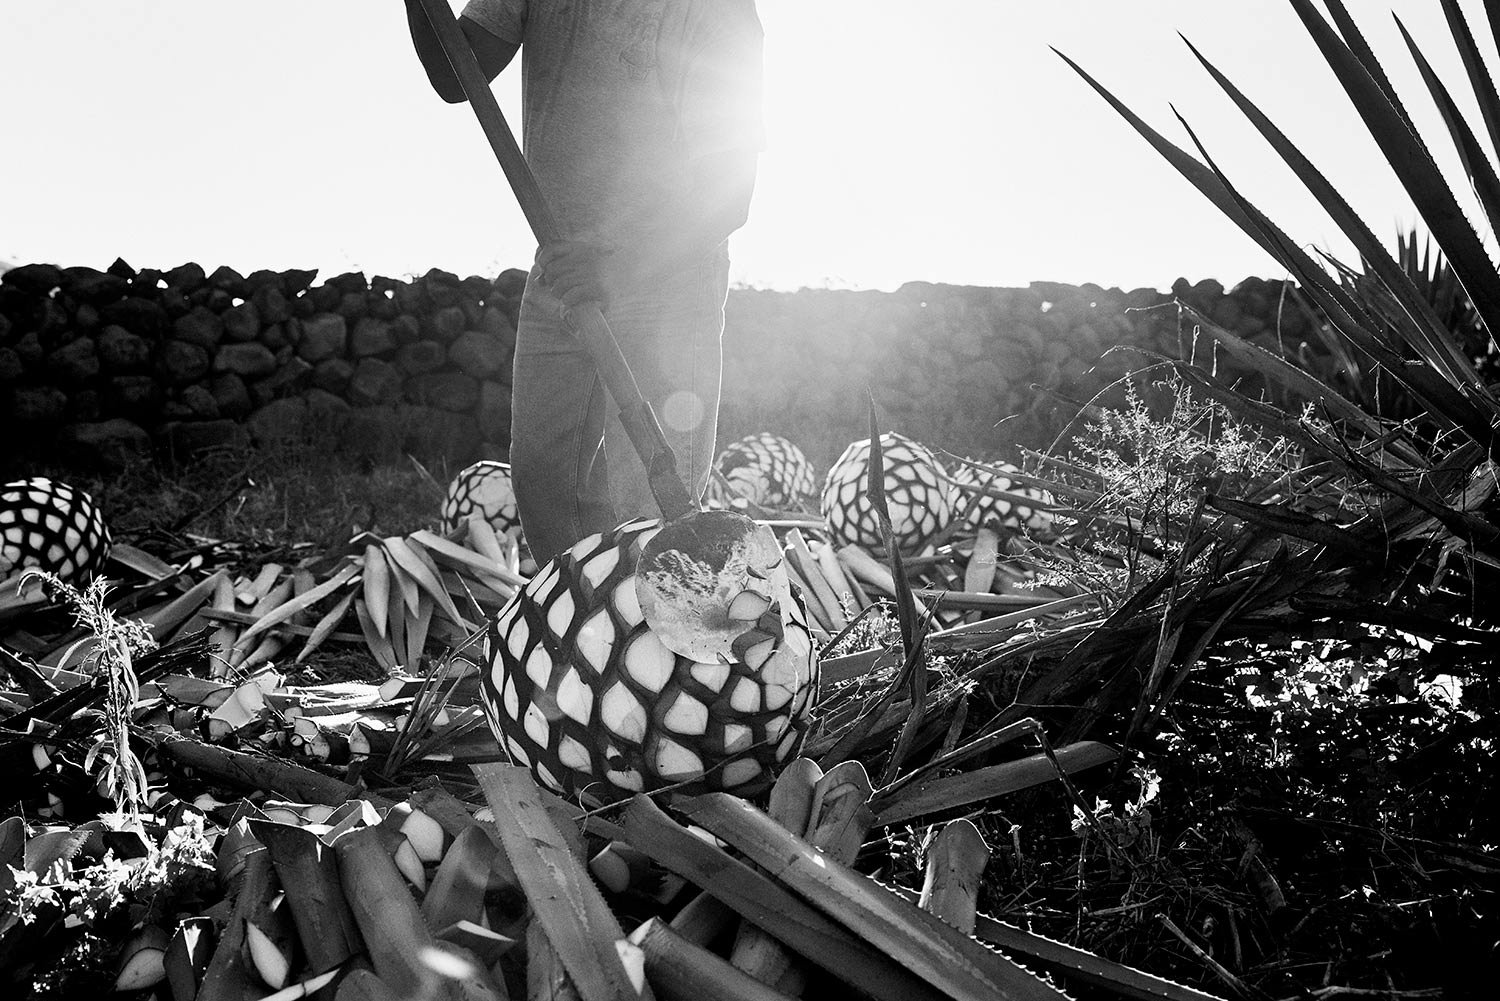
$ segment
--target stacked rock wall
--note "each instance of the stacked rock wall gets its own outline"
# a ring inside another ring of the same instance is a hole
[[[1262,343],[1299,343],[1309,327],[1283,282],[1249,278],[1227,293],[1219,281],[1175,282],[1171,293],[1036,281],[1026,288],[991,288],[910,283],[892,293],[807,290],[791,293],[746,290],[732,293],[728,305],[722,440],[760,429],[781,433],[798,442],[821,470],[827,467],[850,441],[868,436],[868,394],[873,394],[882,425],[948,451],[978,456],[1004,455],[1012,446],[1047,447],[1090,398],[1126,373],[1149,362],[1139,352],[1111,350],[1122,346],[1169,354],[1193,350],[1193,322],[1175,303],[1187,303],[1233,331]]]
[[[434,271],[410,280],[346,273],[314,285],[315,271],[208,272],[196,263],[158,272],[117,261],[109,270],[30,264],[0,274],[0,418],[5,426],[0,472],[42,457],[119,464],[149,456],[180,461],[202,450],[292,443],[387,462],[407,452],[455,468],[479,456],[504,456],[510,433],[511,365],[523,271],[511,269],[493,280]],[[727,305],[721,441],[765,429],[799,442],[821,469],[868,427],[867,390],[873,393],[884,425],[956,453],[991,454],[1013,444],[1045,445],[1087,398],[1140,359],[1102,355],[1117,344],[1174,352],[1184,338],[1174,295],[1248,337],[1296,340],[1306,325],[1277,282],[1249,279],[1228,293],[1216,282],[1176,283],[1171,294],[1046,283],[1017,289],[908,284],[895,292],[734,290]]]
[[[119,260],[109,270],[29,264],[0,274],[0,407],[17,453],[30,444],[115,461],[149,453],[184,458],[204,449],[269,444],[291,440],[380,460],[410,452],[426,456],[451,453],[456,462],[507,448],[515,317],[525,273],[509,271],[493,281],[437,271],[410,281],[345,273],[314,286],[315,271],[258,271],[244,277],[226,266],[209,273],[195,263],[163,271],[133,268]]]

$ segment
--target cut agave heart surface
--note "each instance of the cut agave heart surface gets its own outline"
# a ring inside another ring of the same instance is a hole
[[[810,724],[817,683],[817,662],[804,611],[785,585],[777,596],[742,587],[724,603],[722,614],[734,635],[724,656],[694,658],[671,649],[643,613],[637,572],[660,527],[657,521],[636,521],[585,539],[544,566],[492,620],[484,638],[487,670],[481,682],[485,712],[502,746],[516,763],[528,766],[543,785],[588,801],[603,802],[678,783],[693,791],[725,790],[749,795],[766,787],[782,764],[794,757]],[[770,558],[757,546],[735,558],[758,571]]]
[[[636,583],[637,595],[647,623],[669,650],[695,660],[712,662],[731,656],[736,639],[744,632],[744,614],[731,614],[737,600],[742,611],[747,600],[762,598],[766,605],[790,603],[789,582],[781,552],[772,530],[740,514],[723,510],[694,514],[665,525],[643,545]]]

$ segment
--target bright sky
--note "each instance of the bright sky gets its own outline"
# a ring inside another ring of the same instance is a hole
[[[1008,286],[1041,280],[1166,287],[1176,278],[1277,276],[1276,266],[1183,181],[1047,48],[1063,49],[1173,140],[1187,142],[1168,105],[1173,101],[1240,187],[1302,242],[1345,252],[1335,232],[1194,61],[1176,33],[1189,37],[1298,141],[1382,236],[1413,222],[1414,214],[1286,0],[759,0],[766,36],[768,151],[764,156],[751,221],[732,243],[735,281],[761,287],[831,286],[891,289],[908,280]],[[106,265],[118,254],[137,266],[319,267],[325,277],[348,269],[405,276],[437,266],[468,275],[528,264],[534,246],[470,111],[433,97],[410,47],[401,0],[46,0],[0,8],[0,261]],[[1440,129],[1389,16],[1394,7],[1454,85],[1462,83],[1436,0],[1349,2],[1421,126]],[[496,83],[502,105],[518,126],[518,66]],[[1479,2],[1462,4],[1486,50],[1493,52]],[[1426,132],[1447,167],[1456,162],[1440,132]]]

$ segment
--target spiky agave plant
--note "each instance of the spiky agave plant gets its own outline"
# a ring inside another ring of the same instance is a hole
[[[1225,355],[1311,407],[1295,416],[1242,395],[1200,368],[1173,362],[1183,376],[1236,413],[1305,448],[1308,462],[1368,484],[1384,497],[1379,509],[1342,520],[1293,517],[1270,504],[1219,504],[1219,509],[1248,524],[1311,544],[1328,566],[1390,553],[1379,578],[1358,581],[1365,596],[1387,604],[1421,598],[1426,614],[1494,625],[1500,616],[1473,597],[1500,562],[1500,506],[1496,506],[1500,401],[1422,284],[1380,242],[1334,186],[1246,95],[1189,43],[1202,66],[1294,172],[1351,241],[1365,264],[1362,275],[1335,262],[1324,266],[1245,198],[1188,129],[1201,161],[1166,139],[1070,59],[1072,67],[1187,179],[1289,271],[1324,318],[1333,341],[1369,371],[1378,370],[1421,406],[1423,426],[1391,419],[1294,364],[1196,316],[1195,320]],[[1364,36],[1340,0],[1327,0],[1327,18],[1308,0],[1289,1],[1420,213],[1491,342],[1500,322],[1500,273],[1484,248],[1484,236],[1466,216]],[[1451,94],[1405,26],[1397,23],[1453,141],[1490,233],[1500,228],[1500,180],[1493,165],[1500,142],[1500,96],[1456,0],[1439,2],[1484,120],[1484,139],[1467,124]],[[1492,32],[1500,25],[1500,9],[1487,4]]]
[[[1425,406],[1386,367],[1368,364],[1368,359],[1353,348],[1348,339],[1307,303],[1305,296],[1294,290],[1290,297],[1307,318],[1311,334],[1295,347],[1283,344],[1283,351],[1300,366],[1372,414],[1388,420],[1405,422],[1427,437],[1440,432],[1430,424]],[[1395,261],[1429,305],[1441,326],[1451,332],[1460,350],[1470,359],[1486,385],[1500,380],[1500,353],[1451,266],[1428,237],[1413,228],[1410,232],[1397,234]],[[1367,264],[1359,270],[1330,259],[1335,276],[1377,324],[1400,324],[1406,312],[1376,271]],[[1412,350],[1402,347],[1402,355],[1410,365],[1424,363]]]
[[[1440,252],[1433,247],[1430,236],[1422,236],[1414,227],[1410,232],[1397,235],[1397,260],[1431,305],[1444,325],[1455,334],[1487,382],[1500,380],[1500,354],[1454,272]]]

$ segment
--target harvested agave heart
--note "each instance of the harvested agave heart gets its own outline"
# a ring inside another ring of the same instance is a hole
[[[880,435],[884,473],[883,484],[895,542],[904,554],[915,554],[949,525],[952,516],[950,488],[947,476],[934,454],[921,444],[893,431]],[[830,469],[821,494],[821,514],[838,543],[874,548],[885,546],[878,518],[866,494],[871,442],[865,439],[852,443]]]
[[[745,631],[744,621],[759,616],[736,616],[735,609],[745,607],[745,599],[763,598],[767,604],[791,604],[790,585],[780,548],[772,531],[735,512],[709,511],[666,523],[642,544],[636,579],[637,596],[647,623],[670,650],[698,661],[716,662],[733,654]]]
[[[82,583],[100,571],[108,557],[112,545],[111,536],[100,510],[88,493],[60,481],[38,477],[0,485],[0,579],[5,579],[31,568],[46,570],[67,583]]]
[[[726,790],[748,795],[767,787],[779,767],[796,755],[810,722],[817,681],[817,662],[804,611],[785,583],[775,584],[774,566],[723,602],[724,634],[732,633],[721,655],[699,659],[671,649],[642,609],[638,577],[643,551],[661,529],[660,521],[642,519],[587,538],[548,563],[493,619],[486,633],[486,671],[481,684],[487,717],[503,748],[547,787],[594,802],[605,802],[637,792],[678,784],[691,791]],[[766,558],[753,542],[742,566],[729,561],[731,578]]]
[[[1053,527],[1054,517],[1049,508],[1055,501],[1049,492],[1013,481],[1007,474],[1022,472],[1017,467],[1002,461],[991,461],[979,466],[959,464],[949,472],[949,479],[954,486],[952,493],[953,520],[971,533],[990,521],[1011,532],[1042,532]],[[973,490],[965,490],[963,486],[1000,491],[1036,500],[1036,505]]]
[[[813,466],[799,447],[788,439],[766,432],[745,436],[725,447],[718,457],[716,465],[732,495],[740,497],[757,506],[775,510],[790,510],[798,508],[816,496],[817,484]]]
[[[469,517],[480,516],[500,535],[519,531],[520,519],[509,464],[493,460],[480,460],[461,470],[449,484],[441,510],[441,521],[444,532],[451,532],[462,526]]]

